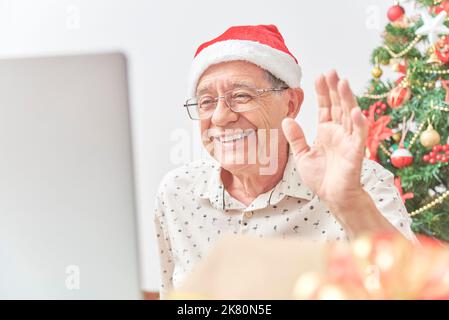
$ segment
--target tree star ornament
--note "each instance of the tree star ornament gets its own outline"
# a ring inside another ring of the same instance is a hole
[[[425,11],[421,11],[421,16],[424,23],[421,27],[416,30],[416,35],[427,35],[429,41],[433,46],[439,39],[439,35],[444,34],[449,34],[449,29],[444,24],[445,19],[448,13],[445,11],[440,12],[437,16],[433,17]]]

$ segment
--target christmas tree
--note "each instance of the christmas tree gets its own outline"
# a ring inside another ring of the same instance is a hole
[[[392,3],[387,13],[389,21],[382,35],[382,44],[374,50],[371,57],[372,69],[372,78],[365,93],[358,97],[358,103],[369,120],[369,134],[367,142],[367,157],[377,161],[395,175],[395,183],[413,221],[413,231],[449,242],[449,78],[449,1],[437,0],[416,0]],[[383,69],[389,69],[394,76],[389,79],[382,77]]]

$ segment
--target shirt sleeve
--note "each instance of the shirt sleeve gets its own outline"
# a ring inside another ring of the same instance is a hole
[[[363,168],[362,166],[361,182],[363,187],[372,198],[376,206],[386,219],[408,239],[416,243],[419,242],[411,229],[412,220],[409,215],[400,195],[398,190],[394,184],[394,175],[375,161],[364,159]]]
[[[158,193],[155,203],[154,224],[156,233],[160,265],[160,276],[161,280],[160,291],[160,299],[165,299],[167,295],[173,288],[173,278],[174,264],[171,245],[169,236],[164,224],[164,220],[163,217],[165,216],[160,193]]]

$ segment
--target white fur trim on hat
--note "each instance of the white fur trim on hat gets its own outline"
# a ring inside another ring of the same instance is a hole
[[[244,40],[226,40],[214,44],[203,49],[194,60],[191,67],[190,74],[188,94],[192,97],[196,96],[196,91],[199,79],[206,69],[212,65],[223,62],[241,60],[250,62],[268,71],[278,78],[284,81],[289,87],[294,88],[300,87],[301,77],[301,69],[292,56],[279,50],[273,48],[267,45],[252,41]]]

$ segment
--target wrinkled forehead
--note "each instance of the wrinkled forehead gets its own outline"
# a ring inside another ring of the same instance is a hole
[[[243,61],[235,61],[231,62],[220,63],[209,67],[202,75],[199,79],[196,92],[197,96],[209,92],[216,92],[219,90],[230,90],[238,88],[255,88],[262,85],[266,85],[267,81],[266,72],[265,70],[251,63]]]
[[[218,91],[221,89],[225,90],[225,91],[237,89],[255,89],[258,87],[257,83],[243,80],[237,77],[235,79],[229,78],[217,85],[217,82],[210,82],[200,85],[197,90],[197,97],[209,93],[213,93]]]

